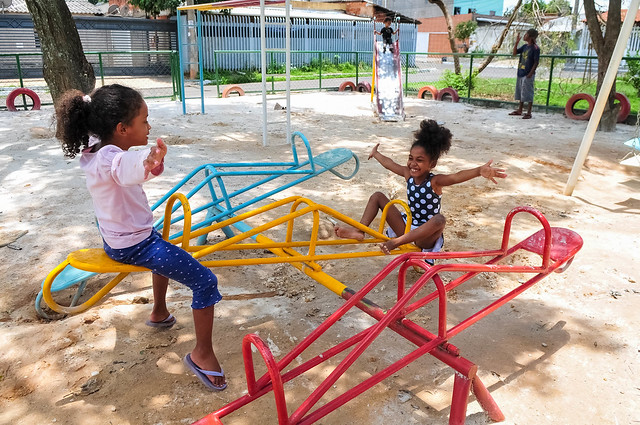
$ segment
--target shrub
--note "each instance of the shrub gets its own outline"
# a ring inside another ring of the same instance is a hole
[[[631,60],[626,60],[628,71],[622,79],[632,85],[640,96],[640,56],[636,56]]]
[[[442,81],[447,87],[451,87],[455,89],[459,92],[463,91],[467,91],[470,87],[472,90],[475,86],[475,73],[471,78],[467,75],[464,76],[460,74],[457,74],[452,71],[448,69],[444,71],[441,82]]]

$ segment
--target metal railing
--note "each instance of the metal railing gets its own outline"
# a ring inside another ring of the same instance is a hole
[[[427,53],[401,52],[404,96],[416,96],[422,86],[432,85],[439,89],[450,86],[455,77],[449,76],[454,71],[453,56],[459,56],[462,72],[457,81],[473,81],[457,88],[460,98],[469,102],[483,101],[489,103],[505,104],[512,103],[515,89],[517,58],[509,54],[494,54],[491,62],[479,75],[474,74],[489,55],[484,53]],[[534,106],[548,111],[563,110],[567,101],[574,93],[585,93],[595,95],[597,76],[597,56],[575,56],[541,55],[540,62],[536,75]],[[292,63],[297,54],[308,58],[310,54],[317,58],[300,67],[292,67],[291,89],[296,91],[315,90],[337,90],[344,81],[351,81],[356,85],[361,82],[372,82],[372,52],[346,52],[292,51]],[[228,71],[218,65],[224,56],[256,54],[256,51],[221,50],[213,52],[213,69],[205,69],[206,83],[216,86],[217,95],[221,96],[225,85],[240,85],[246,93],[261,92],[259,67],[249,67],[241,72]],[[267,90],[272,93],[285,91],[284,64],[280,58],[281,52],[267,50],[268,65]],[[630,99],[632,113],[636,113],[640,107],[640,101],[637,90],[625,81],[626,62],[640,60],[636,57],[625,57],[617,78],[617,91],[626,95]],[[340,66],[344,67],[345,57],[352,66],[348,72],[336,71]]]
[[[458,94],[463,101],[497,104],[512,104],[518,58],[508,54],[494,54],[492,62],[479,74],[474,74],[489,55],[484,53],[463,54],[402,52],[401,56],[404,96],[416,96],[422,86],[432,85],[439,89],[458,83]],[[87,52],[86,56],[95,69],[97,85],[119,83],[138,88],[146,98],[181,99],[179,79],[179,59],[176,51],[130,51],[126,52]],[[597,78],[597,56],[570,56],[542,55],[536,75],[534,107],[548,111],[563,110],[568,98],[577,93],[595,94]],[[302,65],[292,67],[291,88],[295,91],[324,90],[335,91],[346,81],[372,83],[372,52],[292,51],[291,56],[303,58]],[[13,88],[26,87],[35,91],[41,98],[43,104],[51,104],[51,99],[42,74],[42,55],[38,53],[16,53],[12,54],[0,54],[0,106],[4,106],[4,99]],[[226,85],[240,85],[246,93],[261,92],[260,67],[251,65],[242,71],[225,70],[218,64],[228,62],[224,57],[229,55],[250,56],[259,51],[219,50],[213,52],[212,68],[204,71],[204,80],[211,95],[220,97]],[[267,50],[268,66],[267,89],[270,93],[283,92],[286,87],[282,52]],[[638,57],[624,57],[616,81],[617,91],[626,95],[630,101],[632,114],[636,114],[640,107],[640,98],[636,89],[625,80],[628,62],[640,60]],[[453,55],[459,58],[462,71],[460,77],[453,76]]]
[[[159,98],[167,98],[174,99],[179,98],[179,82],[178,55],[176,51],[125,51],[85,52],[86,58],[93,67],[96,78],[96,87],[116,83],[136,88],[148,99]],[[42,53],[6,53],[0,55],[0,107],[4,107],[6,98],[13,89],[20,87],[26,87],[36,92],[43,105],[51,105],[52,101],[47,84],[43,77],[42,68]],[[16,107],[21,108],[27,106],[16,101]]]

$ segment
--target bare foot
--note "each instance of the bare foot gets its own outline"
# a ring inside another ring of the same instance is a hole
[[[394,241],[394,239],[389,240],[389,241],[379,244],[379,246],[381,250],[385,255],[389,255],[392,250],[396,248],[397,248],[397,246]]]
[[[345,227],[335,226],[334,231],[337,236],[341,238],[351,239],[355,239],[361,241],[364,239],[364,232],[354,228],[350,227]]]
[[[221,372],[222,368],[219,363],[215,355],[215,354],[210,355],[205,358],[200,358],[194,350],[191,354],[191,359],[200,369],[210,371]],[[226,379],[223,375],[222,377],[206,376],[214,385],[221,387],[226,383]]]

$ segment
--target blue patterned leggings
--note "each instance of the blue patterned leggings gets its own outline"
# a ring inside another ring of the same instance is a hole
[[[154,273],[174,280],[190,288],[193,292],[193,298],[191,306],[194,309],[202,309],[213,305],[223,299],[217,287],[217,278],[211,270],[204,266],[183,249],[162,239],[162,237],[154,229],[149,237],[136,245],[121,249],[113,249],[104,242],[104,249],[108,256],[114,260],[122,263],[146,267]]]

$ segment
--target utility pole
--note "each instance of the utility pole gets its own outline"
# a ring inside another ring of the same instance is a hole
[[[574,2],[574,6],[572,16],[572,22],[571,31],[572,37],[576,35],[575,34],[577,29],[577,21],[579,14],[579,12],[580,0],[575,0]]]

